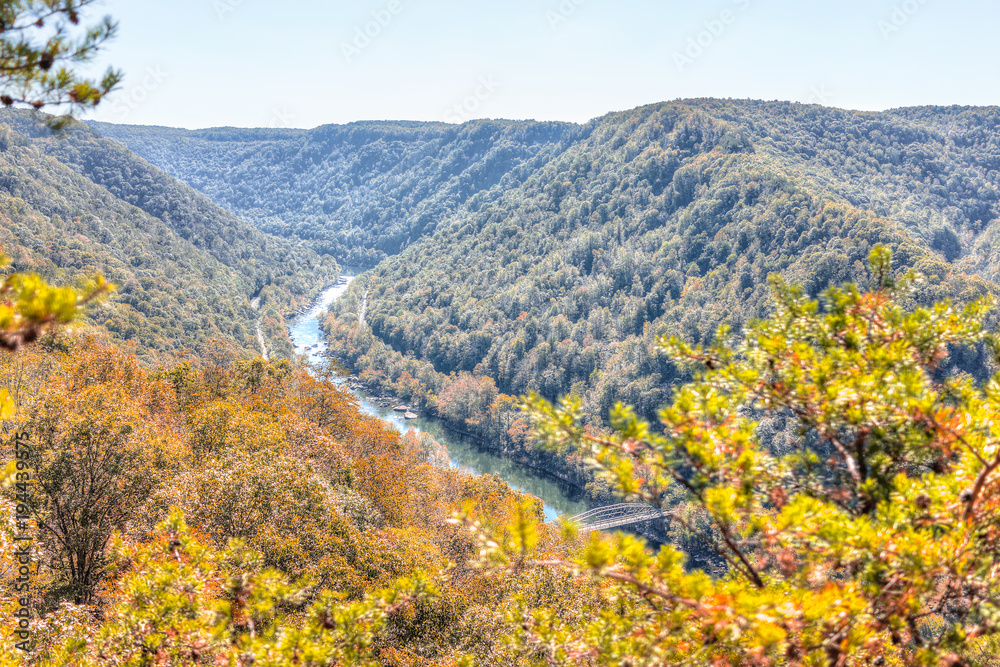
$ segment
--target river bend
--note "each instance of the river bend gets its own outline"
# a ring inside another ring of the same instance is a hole
[[[402,415],[372,402],[369,396],[362,391],[351,391],[358,397],[362,411],[393,423],[401,433],[411,428],[428,433],[447,447],[451,466],[477,474],[497,474],[512,487],[532,494],[544,501],[546,519],[550,520],[561,514],[572,516],[590,509],[579,492],[539,472],[483,448],[473,439],[448,430],[439,419],[421,416],[413,420],[405,420]],[[345,292],[354,276],[345,274],[345,281],[327,289],[309,310],[292,321],[289,331],[296,353],[306,356],[311,363],[318,366],[326,362],[327,345],[320,327],[319,317]]]

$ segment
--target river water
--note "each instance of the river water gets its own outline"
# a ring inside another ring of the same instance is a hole
[[[371,402],[368,395],[361,391],[352,391],[358,397],[362,411],[393,423],[401,433],[413,429],[428,433],[448,448],[451,466],[477,474],[497,474],[513,488],[533,494],[544,502],[546,519],[551,520],[562,514],[571,516],[586,511],[589,507],[578,491],[543,474],[485,449],[476,440],[446,429],[440,419],[421,416],[414,420],[407,420],[400,414]],[[315,305],[307,312],[292,321],[289,332],[297,353],[304,355],[316,366],[326,363],[325,355],[327,348],[320,326],[319,315],[326,312],[334,301],[344,294],[353,276],[345,273],[345,282],[325,290]]]

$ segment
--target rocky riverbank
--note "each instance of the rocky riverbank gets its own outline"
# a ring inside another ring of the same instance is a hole
[[[406,419],[418,419],[420,408],[408,405],[396,397],[379,391],[375,388],[362,382],[358,376],[354,375],[350,375],[346,380],[347,387],[353,391],[360,391],[364,392],[371,403],[385,409],[391,409],[396,412],[403,414]],[[328,352],[325,356],[328,358],[333,358]]]
[[[294,311],[288,312],[283,316],[288,320],[294,319],[308,313],[322,303],[325,294],[332,288],[346,286],[351,278],[341,275],[338,280],[328,284],[321,288],[316,295],[307,305],[302,307]]]

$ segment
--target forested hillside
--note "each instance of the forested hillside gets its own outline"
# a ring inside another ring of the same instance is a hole
[[[913,156],[869,174],[856,165],[863,154],[829,149],[808,160],[784,159],[767,126],[747,118],[718,119],[700,110],[667,105],[602,119],[586,139],[529,179],[521,190],[488,192],[479,207],[441,223],[435,235],[368,274],[368,322],[376,336],[396,350],[427,361],[442,373],[468,371],[493,377],[502,393],[536,390],[549,397],[586,387],[593,414],[605,414],[617,399],[633,404],[650,416],[665,397],[666,386],[675,376],[669,364],[650,351],[656,336],[675,332],[694,342],[708,340],[723,321],[737,327],[765,313],[768,273],[779,272],[799,282],[814,296],[831,283],[864,279],[863,261],[873,243],[893,244],[902,265],[919,268],[930,277],[929,296],[969,296],[987,285],[957,275],[956,267],[992,278],[997,269],[987,254],[994,189],[986,169],[962,175],[964,159],[956,157],[945,177],[953,188],[913,180],[915,171],[935,168],[937,156],[924,146],[911,146]],[[907,191],[870,185],[890,180],[908,184]],[[818,124],[814,136],[828,135]],[[847,174],[835,181],[830,173]]]
[[[0,590],[0,663],[41,667],[210,664],[434,666],[527,665],[993,665],[998,652],[996,561],[1000,457],[993,425],[1000,423],[998,384],[940,375],[947,350],[985,345],[1000,354],[1000,339],[981,325],[995,298],[979,299],[965,307],[902,308],[912,277],[894,279],[889,249],[878,245],[870,255],[875,291],[833,290],[825,313],[798,288],[776,280],[773,319],[750,326],[742,342],[695,349],[676,339],[661,347],[697,374],[661,412],[666,433],[640,421],[629,407],[614,410],[615,433],[587,429],[576,399],[555,406],[536,396],[529,401],[538,437],[552,447],[588,450],[616,488],[655,506],[672,505],[669,525],[682,550],[668,544],[654,554],[635,537],[543,523],[540,502],[491,476],[474,476],[443,464],[444,451],[428,437],[400,433],[360,411],[352,393],[286,360],[248,359],[225,344],[199,358],[147,367],[134,356],[81,335],[56,333],[0,357],[1,418],[14,455],[0,473],[0,563],[13,585]],[[784,450],[768,442],[768,420],[787,417],[797,440]],[[710,573],[688,563],[696,544],[719,555]]]
[[[36,271],[56,283],[71,282],[96,272],[120,286],[119,292],[90,315],[89,320],[120,340],[134,342],[137,350],[174,352],[220,337],[247,349],[260,349],[254,328],[260,316],[271,348],[286,354],[290,352],[283,326],[284,315],[308,302],[319,288],[336,277],[336,263],[295,242],[272,237],[219,208],[211,201],[114,142],[98,137],[85,126],[73,126],[57,137],[29,113],[5,112],[0,117],[2,136],[0,201],[5,219],[0,228],[0,247],[13,260],[11,269]],[[259,312],[250,307],[251,297],[261,296]]]
[[[652,417],[682,375],[656,351],[656,337],[675,333],[692,342],[707,341],[722,322],[738,328],[767,313],[767,275],[781,272],[815,296],[832,283],[866,280],[863,261],[876,242],[893,246],[899,268],[916,267],[928,277],[919,297],[965,299],[995,289],[1000,263],[995,248],[1000,187],[996,109],[931,108],[865,113],[782,103],[702,100],[654,105],[603,117],[583,126],[480,121],[449,129],[433,124],[367,124],[302,131],[186,131],[99,125],[100,129],[227,205],[236,187],[258,194],[253,206],[236,207],[247,219],[303,237],[334,232],[343,250],[317,238],[313,244],[353,261],[366,261],[372,247],[393,255],[370,270],[338,304],[328,327],[336,351],[371,383],[435,408],[446,418],[509,445],[529,446],[504,396],[537,391],[550,399],[572,391],[584,395],[586,412],[600,422],[615,402],[624,401]],[[309,196],[309,219],[289,210],[290,195],[264,187],[280,181]],[[984,357],[967,351],[953,360],[959,367],[982,375]],[[511,157],[505,176],[487,159],[499,146]],[[337,145],[321,143],[319,136],[338,136]],[[485,145],[467,143],[477,136],[492,137]],[[366,323],[357,321],[363,303],[367,303]],[[356,198],[362,209],[340,205]]]
[[[0,387],[11,392],[18,408],[3,415],[7,433],[29,433],[21,449],[32,452],[30,507],[14,505],[13,464],[0,472],[0,570],[15,573],[14,512],[32,518],[16,535],[31,542],[39,563],[29,577],[33,600],[31,642],[17,647],[17,596],[0,589],[0,663],[59,666],[141,664],[188,665],[217,664],[318,664],[455,665],[464,654],[474,654],[485,664],[518,664],[518,655],[533,651],[503,641],[510,633],[507,615],[519,613],[519,604],[561,606],[557,617],[581,627],[585,609],[611,606],[585,577],[562,572],[531,571],[503,576],[469,567],[479,548],[473,534],[448,520],[468,503],[475,507],[472,517],[499,527],[518,517],[537,522],[542,504],[491,476],[478,477],[434,463],[436,443],[410,434],[403,436],[380,420],[361,413],[349,392],[288,363],[241,359],[238,351],[224,346],[191,361],[147,368],[131,355],[81,336],[60,336],[14,354],[0,354]],[[541,546],[562,551],[553,531],[540,529]],[[338,649],[368,661],[316,659]],[[383,590],[396,588],[398,605],[381,604]],[[294,627],[302,633],[295,642],[284,639]]]
[[[436,224],[463,207],[476,193],[496,187],[504,189],[519,188],[525,178],[561,152],[580,133],[579,127],[563,123],[512,123],[508,121],[477,121],[457,128],[443,123],[365,122],[339,126],[324,126],[311,130],[219,128],[199,131],[93,123],[93,127],[106,136],[118,140],[143,157],[211,197],[217,203],[271,233],[309,240],[317,250],[334,255],[341,263],[371,266],[434,231]]]
[[[858,112],[786,103],[698,100],[649,106],[600,118],[586,125],[478,120],[458,127],[435,123],[365,122],[306,130],[220,128],[200,131],[94,123],[94,127],[256,225],[311,240],[344,261],[369,264],[384,253],[391,255],[433,230],[439,222],[480,207],[484,197],[518,188],[530,198],[530,188],[519,186],[544,166],[542,180],[553,183],[574,182],[575,177],[558,158],[575,146],[578,158],[572,169],[599,170],[612,155],[618,165],[644,166],[643,180],[656,192],[671,183],[678,164],[650,149],[679,119],[691,123],[685,150],[715,147],[712,137],[702,146],[702,130],[725,136],[726,150],[762,154],[779,173],[800,182],[813,193],[833,197],[902,223],[951,261],[963,253],[977,254],[973,266],[981,271],[991,262],[979,235],[996,217],[997,122],[1000,118],[997,108],[929,107],[883,112]],[[593,192],[591,202],[595,211],[601,203],[612,204],[602,192]]]

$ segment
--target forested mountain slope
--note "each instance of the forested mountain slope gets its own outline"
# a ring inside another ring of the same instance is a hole
[[[766,312],[767,274],[780,271],[815,295],[829,284],[864,279],[863,261],[873,244],[888,242],[901,266],[920,268],[929,278],[923,297],[967,297],[992,288],[1000,263],[993,250],[1000,186],[995,109],[920,109],[864,113],[782,103],[699,100],[661,104],[609,115],[582,126],[483,121],[448,129],[436,124],[362,124],[305,131],[186,131],[100,125],[100,129],[226,204],[236,186],[259,194],[256,214],[243,216],[304,237],[336,231],[348,259],[364,259],[372,244],[384,252],[406,246],[400,255],[383,261],[340,302],[331,329],[339,350],[357,367],[398,392],[434,404],[451,416],[451,402],[469,402],[468,393],[448,390],[462,371],[496,383],[476,396],[539,391],[550,398],[572,390],[586,395],[590,414],[601,415],[618,399],[653,414],[678,372],[653,351],[659,334],[676,333],[690,340],[707,340],[722,321],[738,326]],[[293,182],[294,187],[313,217],[289,210],[290,194],[272,194],[264,184]],[[368,290],[367,328],[356,323],[363,290]],[[510,161],[489,163],[500,145]],[[364,207],[345,208],[342,201],[357,197]],[[982,365],[979,359],[958,360],[970,370]],[[338,136],[337,145],[320,143],[318,136]],[[490,136],[493,143],[474,144],[478,136]],[[337,251],[324,239],[316,247]],[[425,151],[437,141],[435,158]]]
[[[717,118],[737,124],[747,133],[756,150],[781,163],[783,169],[812,191],[898,222],[945,258],[994,281],[998,277],[994,222],[1000,212],[1000,179],[997,171],[1000,166],[1000,108],[928,107],[895,110],[882,113],[853,112],[787,104],[740,104],[710,103],[708,111]]]
[[[985,240],[977,236],[995,217],[999,194],[994,180],[998,157],[996,108],[935,107],[876,112],[856,112],[787,103],[697,100],[657,105],[605,116],[586,125],[478,120],[458,127],[438,123],[366,122],[304,130],[219,128],[199,131],[92,123],[101,133],[118,141],[240,216],[273,232],[305,238],[343,260],[370,264],[433,231],[437,223],[481,203],[476,192],[519,189],[528,176],[548,164],[551,177],[555,160],[572,146],[586,145],[595,165],[628,142],[633,146],[624,163],[645,163],[651,188],[671,181],[675,166],[645,152],[651,113],[668,123],[681,116],[735,126],[729,140],[781,162],[780,171],[801,180],[808,189],[900,222],[952,261],[963,253],[981,255]],[[987,252],[980,260],[980,271],[992,262]],[[593,133],[618,144],[589,140]],[[633,135],[640,126],[646,134]]]
[[[118,339],[133,341],[139,350],[177,351],[214,338],[224,338],[246,349],[258,349],[254,325],[262,314],[271,347],[290,352],[282,325],[283,314],[306,303],[323,283],[336,277],[336,264],[297,243],[271,237],[223,210],[206,198],[112,141],[100,138],[85,126],[78,126],[55,138],[28,113],[7,112],[1,115],[0,198],[4,218],[0,230],[0,246],[12,258],[14,270],[34,270],[60,283],[98,272],[121,287],[119,292],[89,316],[91,323],[103,327]],[[249,298],[261,294],[261,312],[252,310]]]
[[[310,240],[316,249],[333,255],[343,263],[372,265],[430,233],[438,222],[462,208],[476,193],[493,188],[511,189],[519,187],[527,176],[565,149],[580,132],[580,128],[567,123],[515,123],[507,121],[479,121],[458,127],[440,123],[366,122],[308,130],[223,128],[194,131],[157,127],[136,127],[93,122],[93,127],[211,197],[218,203],[268,232]]]

